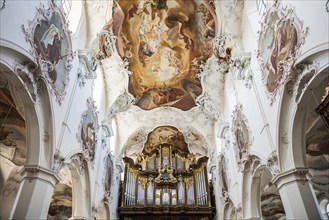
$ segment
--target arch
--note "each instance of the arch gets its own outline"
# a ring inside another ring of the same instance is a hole
[[[9,176],[4,184],[9,190],[4,190],[1,196],[2,203],[7,205],[1,212],[2,218],[11,218],[10,215],[19,212],[19,203],[17,200],[21,201],[22,197],[22,193],[25,193],[22,179],[21,172],[26,170],[21,166],[36,167],[38,171],[51,170],[54,152],[55,140],[53,117],[53,110],[47,83],[43,79],[31,55],[27,53],[25,49],[7,40],[1,40],[0,43],[1,56],[0,61],[0,73],[3,80],[9,85],[10,95],[24,121],[24,127],[21,132],[24,137],[24,148],[19,158],[24,154],[27,156],[19,162],[12,163]],[[15,126],[11,125],[7,128],[11,129]],[[20,126],[15,125],[18,130],[20,130]],[[7,192],[11,195],[5,196]],[[52,190],[53,185],[48,189]],[[46,192],[53,193],[51,191]]]
[[[261,200],[260,196],[262,188],[264,188],[264,186],[262,185],[265,184],[266,184],[270,181],[271,177],[271,176],[266,180],[264,181],[263,179],[263,184],[262,184],[263,171],[265,175],[268,175],[268,171],[269,172],[264,165],[259,165],[261,166],[257,167],[252,177],[252,180],[250,190],[250,210],[251,218],[261,218],[262,214],[261,213]]]
[[[108,203],[108,202],[103,201],[97,210],[97,212],[96,219],[99,220],[110,219],[110,207]]]
[[[123,146],[120,150],[118,158],[121,159],[125,153],[131,146],[140,145],[141,148],[140,151],[141,152],[143,148],[145,143],[147,142],[148,136],[151,133],[155,130],[160,127],[173,127],[183,134],[184,138],[184,140],[187,144],[188,146],[187,147],[189,151],[195,154],[201,154],[199,153],[205,154],[202,156],[206,156],[210,157],[211,156],[207,154],[211,152],[208,150],[209,146],[209,145],[204,137],[202,133],[193,127],[185,127],[185,129],[181,126],[173,125],[169,123],[167,124],[158,124],[151,127],[143,127],[139,129],[135,129],[137,130],[129,136],[123,145]]]
[[[264,165],[259,157],[252,155],[252,156],[248,162],[246,163],[245,167],[247,167],[243,173],[242,192],[242,198],[243,216],[245,219],[256,218],[254,217],[260,218],[259,210],[258,206],[260,203],[258,194],[255,194],[255,192],[259,192],[259,182],[260,178],[256,176],[255,176],[261,167],[264,167]]]
[[[329,199],[327,198],[326,198],[320,201],[320,207],[321,213],[323,217],[323,219],[327,220],[328,218],[329,220]]]
[[[71,162],[66,164],[69,168],[71,172],[72,178],[72,217],[81,217],[90,218],[92,213],[91,206],[90,172],[88,163],[85,157],[82,153],[74,154],[71,158]]]
[[[37,78],[37,73],[33,72],[35,69],[35,64],[29,55],[26,55],[25,50],[14,44],[8,41],[0,40],[0,46],[1,54],[0,65],[3,78],[4,76],[15,88],[16,96],[19,97],[25,110],[26,137],[26,149],[27,151],[26,164],[42,166],[50,170],[53,160],[55,141],[54,136],[53,109],[47,85],[41,78]]]
[[[262,164],[255,168],[251,175],[251,183],[249,187],[248,192],[243,192],[250,195],[249,202],[245,208],[244,206],[245,212],[248,215],[243,218],[250,219],[280,219],[285,216],[285,212],[283,206],[277,187],[271,182],[272,178],[272,174],[267,166]]]
[[[319,93],[315,94],[314,92],[325,79],[329,79],[329,73],[328,50],[324,51],[319,51],[316,53],[311,55],[303,60],[304,64],[300,64],[293,70],[295,71],[293,81],[286,83],[280,100],[279,121],[277,129],[277,136],[279,165],[281,172],[287,171],[296,168],[300,168],[307,167],[305,138],[306,132],[308,110],[312,108],[314,110],[317,106],[315,103],[320,101]]]
[[[59,172],[60,181],[56,184],[54,190],[51,201],[49,207],[47,219],[48,220],[66,219],[71,218],[72,214],[72,176],[68,166],[64,165]]]
[[[237,218],[237,216],[235,212],[236,211],[233,203],[229,198],[229,201],[224,205],[223,218],[225,220],[236,220]]]

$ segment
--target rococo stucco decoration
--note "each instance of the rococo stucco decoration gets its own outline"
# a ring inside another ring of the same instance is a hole
[[[0,3],[1,7],[0,8],[0,12],[4,9],[6,4],[6,0],[1,0]]]
[[[232,127],[231,132],[232,130],[233,143],[237,148],[238,152],[237,159],[238,163],[238,167],[241,168],[245,162],[249,161],[249,148],[252,142],[252,137],[251,132],[248,126],[248,122],[246,117],[243,112],[243,108],[241,104],[237,104],[233,112],[232,117]]]
[[[114,35],[117,37],[116,48],[118,53],[123,59],[127,59],[130,64],[129,68],[132,73],[129,80],[129,91],[137,100],[136,105],[145,110],[149,110],[161,106],[169,106],[178,108],[185,111],[190,109],[195,106],[195,99],[202,93],[202,89],[200,81],[196,76],[200,64],[212,56],[212,40],[215,36],[217,27],[215,9],[213,3],[206,0],[194,0],[189,4],[182,0],[176,1],[142,1],[136,0],[132,1],[122,0],[115,4],[113,11],[113,18],[106,26],[111,27]],[[100,48],[105,55],[109,56],[113,48],[109,50]]]
[[[64,98],[69,80],[69,73],[72,67],[72,63],[75,53],[72,52],[71,38],[66,19],[61,9],[52,1],[49,8],[47,10],[42,3],[38,9],[37,7],[37,13],[35,17],[32,21],[28,21],[28,27],[22,26],[22,30],[25,35],[26,41],[30,43],[32,47],[30,51],[35,58],[38,65],[38,69],[41,73],[41,75],[51,86],[53,94],[55,94],[56,100],[61,104]]]
[[[87,101],[87,110],[83,113],[81,117],[81,121],[79,126],[77,136],[78,140],[82,145],[83,150],[89,159],[92,164],[94,161],[96,150],[97,141],[98,137],[97,138],[99,128],[98,121],[98,115],[97,108],[94,101],[90,98]]]
[[[281,85],[282,85],[289,79],[291,70],[294,65],[299,52],[300,47],[304,44],[306,36],[308,33],[308,28],[303,29],[303,24],[296,15],[293,9],[288,9],[281,6],[276,2],[266,13],[260,32],[257,56],[262,70],[262,78],[265,85],[267,94],[272,104],[275,100],[275,97]]]

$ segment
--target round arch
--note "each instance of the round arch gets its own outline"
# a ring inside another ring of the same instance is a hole
[[[70,157],[70,161],[65,163],[69,168],[71,173],[72,179],[72,217],[83,217],[90,218],[92,213],[91,198],[91,191],[90,168],[89,164],[85,156],[81,153],[77,153]]]
[[[319,88],[322,88],[324,83],[328,83],[329,79],[329,72],[328,51],[321,51],[305,59],[304,64],[299,64],[295,70],[294,82],[291,81],[286,84],[280,102],[280,108],[278,130],[277,134],[278,146],[278,151],[279,165],[281,172],[292,170],[298,168],[303,168],[307,167],[306,154],[306,139],[305,137],[307,128],[309,125],[308,118],[307,118],[311,111],[314,111],[320,101],[323,94]]]
[[[54,146],[55,146],[53,122],[53,108],[50,99],[50,95],[48,91],[47,84],[40,78],[37,79],[37,74],[33,72],[34,62],[20,52],[25,50],[20,48],[16,45],[12,45],[9,41],[5,44],[1,44],[0,47],[1,51],[0,68],[1,74],[15,89],[15,96],[20,98],[21,105],[24,109],[26,132],[26,149],[27,153],[26,160],[26,165],[34,165],[43,167],[50,170],[53,162]],[[16,48],[21,49],[18,51],[11,48]]]

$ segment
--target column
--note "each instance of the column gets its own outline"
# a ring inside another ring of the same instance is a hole
[[[52,195],[55,185],[59,180],[57,174],[52,171],[45,168],[34,165],[25,166],[21,173],[22,178],[18,192],[11,215],[10,219],[46,219],[48,214],[49,206],[51,201]]]
[[[308,174],[308,168],[298,168],[281,173],[274,178],[273,181],[278,187],[279,192],[283,203],[286,214],[287,219],[321,219],[321,216],[316,197],[312,186],[307,176]]]

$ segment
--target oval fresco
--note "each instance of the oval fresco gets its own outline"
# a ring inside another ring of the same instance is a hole
[[[68,28],[66,18],[60,7],[59,9],[53,1],[48,9],[43,4],[37,9],[37,13],[35,17],[32,21],[29,21],[29,27],[22,26],[22,30],[25,35],[25,39],[33,46],[31,51],[34,55],[38,64],[38,67],[44,77],[51,86],[53,92],[56,97],[56,100],[61,104],[66,94],[66,89],[69,82],[69,73],[72,67],[72,64],[75,54],[72,50],[71,33]]]
[[[186,1],[180,0],[175,1],[157,0],[122,0],[114,6],[113,12],[112,29],[114,34],[118,37],[116,46],[120,57],[130,60],[130,70],[133,74],[130,76],[129,85],[129,92],[137,98],[136,105],[145,110],[149,110],[162,106],[169,106],[179,108],[182,110],[188,110],[195,106],[195,100],[202,92],[201,82],[196,77],[200,64],[208,59],[213,54],[212,45],[212,40],[216,34],[217,19],[215,12],[214,5],[207,0],[193,0],[186,4]]]
[[[290,19],[286,20],[279,20],[278,13],[274,11],[268,18],[268,28],[266,29],[262,43],[260,46],[261,50],[261,56],[263,60],[264,64],[264,69],[266,72],[266,86],[269,92],[274,92],[279,85],[281,79],[283,75],[283,62],[287,60],[288,56],[294,53],[295,48],[297,44],[297,31]]]
[[[309,29],[303,30],[302,23],[298,18],[292,9],[284,8],[280,7],[278,2],[267,11],[260,33],[258,48],[258,57],[262,70],[262,75],[263,81],[266,87],[266,90],[272,102],[274,101],[276,92],[280,86],[285,83],[291,73],[291,68],[293,68],[300,47],[304,42]]]

